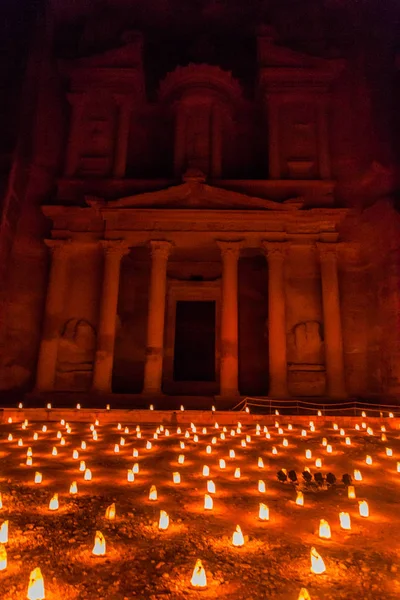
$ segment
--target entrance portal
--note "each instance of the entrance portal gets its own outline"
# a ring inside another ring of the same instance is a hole
[[[216,332],[216,301],[189,301],[177,300],[176,305],[175,335],[173,372],[173,380],[177,382],[214,382],[216,378],[215,344]]]

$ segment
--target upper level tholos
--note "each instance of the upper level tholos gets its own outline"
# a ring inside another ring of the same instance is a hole
[[[63,175],[59,183],[59,198],[72,200],[71,189],[75,189],[79,181],[92,182],[91,192],[98,192],[98,182],[126,180],[178,182],[186,172],[201,173],[207,179],[235,188],[235,182],[275,181],[274,189],[282,189],[273,199],[282,200],[294,193],[311,196],[312,183],[325,183],[322,193],[319,185],[319,205],[330,205],[333,190],[330,149],[330,111],[334,85],[343,66],[342,61],[313,58],[276,45],[268,33],[258,37],[258,74],[254,92],[245,94],[240,83],[231,73],[215,65],[193,64],[178,66],[159,82],[157,97],[151,102],[147,98],[143,57],[143,40],[141,34],[130,34],[125,45],[101,54],[61,63],[60,68],[68,88],[69,114],[69,133],[66,147]],[[252,191],[256,195],[263,195],[256,184]],[[293,190],[294,181],[300,184]],[[143,183],[142,191],[149,188]]]

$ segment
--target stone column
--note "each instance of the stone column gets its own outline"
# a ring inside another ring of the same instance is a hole
[[[318,151],[320,170],[320,178],[329,180],[331,177],[331,169],[329,149],[328,111],[327,100],[321,100],[318,106]]]
[[[222,120],[221,107],[218,105],[214,105],[212,112],[212,154],[211,158],[212,162],[211,167],[211,173],[213,178],[216,179],[221,178],[222,166],[222,145],[223,141]]]
[[[175,128],[174,151],[174,174],[176,178],[181,177],[183,173],[186,150],[185,145],[186,123],[186,116],[184,104],[177,102],[174,107],[175,113]]]
[[[96,352],[93,375],[92,390],[101,393],[111,393],[112,371],[113,367],[116,325],[117,308],[120,276],[120,265],[122,257],[129,252],[129,249],[124,241],[118,240],[105,240],[101,242],[104,250],[104,265],[102,290]]]
[[[220,394],[224,397],[231,397],[239,395],[238,386],[238,264],[241,242],[235,241],[217,241],[222,257],[222,286],[221,309],[221,347],[220,370]]]
[[[151,273],[149,295],[147,337],[146,358],[144,376],[144,387],[143,392],[147,394],[162,394],[162,376],[164,345],[164,332],[166,293],[167,275],[167,264],[172,245],[169,241],[150,241],[151,253]]]
[[[279,103],[279,99],[274,93],[267,95],[268,125],[269,159],[269,175],[270,179],[281,179],[280,141],[280,124]]]
[[[50,248],[52,256],[48,283],[44,317],[44,323],[38,359],[36,381],[36,389],[39,391],[50,391],[54,390],[59,338],[63,318],[64,300],[67,290],[67,269],[70,246],[71,248],[70,240],[45,240],[46,245]]]
[[[270,381],[269,396],[279,398],[288,396],[287,383],[287,347],[286,324],[286,309],[284,267],[287,244],[283,242],[264,242],[263,246],[268,262],[268,317],[269,329],[268,333],[269,353],[269,375]]]
[[[81,132],[83,111],[84,111],[85,98],[84,94],[69,94],[68,99],[71,106],[71,116],[69,126],[69,132],[66,156],[65,169],[65,177],[75,177],[79,165]]]
[[[324,336],[327,388],[328,395],[333,398],[341,398],[346,397],[346,393],[344,373],[343,346],[341,316],[338,279],[337,258],[336,250],[338,245],[331,243],[317,243],[321,267],[322,297],[324,324]]]
[[[130,125],[131,108],[132,98],[129,96],[124,96],[116,95],[115,99],[118,105],[118,115],[116,133],[115,154],[113,170],[113,177],[121,178],[125,176],[126,168],[127,151]]]

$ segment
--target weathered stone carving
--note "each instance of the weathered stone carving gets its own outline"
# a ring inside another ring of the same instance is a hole
[[[315,320],[310,320],[297,323],[288,334],[288,341],[289,363],[296,365],[322,365],[324,361],[323,358],[323,333],[321,324]]]
[[[65,323],[60,338],[59,343],[56,374],[56,388],[64,390],[85,391],[90,389],[96,345],[96,333],[93,327],[87,320],[83,319],[72,318]]]

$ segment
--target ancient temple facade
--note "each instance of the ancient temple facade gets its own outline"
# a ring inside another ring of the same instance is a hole
[[[257,34],[256,78],[250,95],[233,73],[215,64],[192,63],[176,67],[159,80],[155,96],[149,98],[143,55],[146,39],[138,32],[126,34],[120,46],[86,56],[56,62],[64,124],[58,172],[51,194],[39,207],[45,223],[41,242],[49,267],[43,276],[40,325],[29,389],[36,394],[85,394],[94,398],[126,393],[134,406],[136,397],[194,396],[223,398],[235,402],[240,396],[329,399],[382,395],[383,387],[377,327],[378,294],[369,279],[380,265],[373,264],[354,227],[355,211],[337,200],[334,129],[338,119],[337,95],[347,66],[344,60],[317,57],[284,47],[265,29]],[[387,393],[397,394],[396,366]]]

